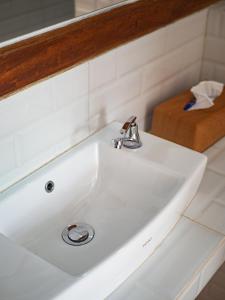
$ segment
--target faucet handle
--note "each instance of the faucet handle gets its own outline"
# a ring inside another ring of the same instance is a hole
[[[123,144],[123,139],[121,138],[115,138],[117,139],[113,139],[112,142],[114,148],[121,149]]]
[[[131,125],[135,123],[137,117],[135,116],[131,116],[124,124],[121,129],[120,132],[120,133],[124,135],[125,133],[126,135],[126,133],[131,126]]]

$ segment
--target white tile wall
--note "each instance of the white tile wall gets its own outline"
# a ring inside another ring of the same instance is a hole
[[[210,9],[208,18],[206,36],[205,43],[205,47],[203,61],[201,76],[201,80],[214,80],[219,81],[225,83],[225,1],[221,1]]]
[[[104,54],[85,63],[28,88],[0,102],[0,137],[1,141],[0,170],[0,189],[3,189],[42,165],[113,120],[123,121],[132,114],[136,114],[141,129],[149,128],[152,109],[158,103],[197,83],[200,77],[201,58],[203,53],[203,43],[204,29],[206,25],[207,10],[203,10],[179,21]]]
[[[184,213],[184,215],[199,223],[225,235],[225,166],[224,162],[225,154],[225,138],[224,138],[212,147],[216,151],[210,156],[210,160],[207,166],[207,169],[200,187],[198,192],[196,196],[193,200],[190,205]]]
[[[117,70],[118,72],[118,76],[121,76],[136,69],[145,65],[149,62],[159,57],[161,57],[167,52],[165,48],[168,27],[154,32],[124,46],[120,47],[119,51],[117,51],[117,62],[118,66]]]
[[[90,91],[92,91],[97,88],[103,85],[111,82],[116,79],[116,59],[115,54],[116,56],[116,50],[114,50],[107,52],[107,53],[97,57],[89,62],[89,85]]]

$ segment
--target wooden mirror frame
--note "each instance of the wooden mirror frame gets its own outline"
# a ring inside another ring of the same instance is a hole
[[[219,0],[141,0],[130,3],[112,9],[108,11],[82,20],[58,29],[53,30],[2,48],[0,48],[0,100],[8,95],[35,82],[90,59],[120,45],[142,36],[170,23],[206,7],[218,1]]]

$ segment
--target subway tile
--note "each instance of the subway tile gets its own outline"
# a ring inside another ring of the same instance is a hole
[[[26,123],[26,119],[28,108],[28,99],[21,99],[21,102],[17,101],[17,94],[0,101],[0,137],[2,138],[14,132],[24,125]]]
[[[207,35],[215,36],[219,36],[220,34],[222,22],[222,16],[220,10],[217,8],[212,8],[214,9],[209,9],[209,11],[207,23]]]
[[[221,150],[225,150],[225,137],[222,138],[211,147],[212,149],[215,148],[219,148]]]
[[[194,39],[199,36],[203,36],[205,32],[205,29],[208,9],[205,9],[192,15],[186,17],[168,26],[168,28],[166,40],[166,51],[171,51],[172,49],[176,49],[186,43]]]
[[[199,219],[207,208],[208,207],[212,204],[216,197],[225,186],[224,177],[212,171],[208,170],[206,170],[200,186],[196,195],[184,213],[184,215],[194,220]]]
[[[215,80],[219,82],[225,83],[225,65],[223,65],[219,63],[215,64]]]
[[[214,80],[216,73],[216,67],[215,63],[206,59],[205,58],[202,62],[201,79],[202,80]]]
[[[223,175],[225,175],[225,151],[221,151],[208,165],[208,168]]]
[[[139,127],[141,128],[142,126],[142,130],[147,131],[149,131],[151,127],[152,117],[153,111],[156,105],[157,105],[163,101],[161,85],[158,85],[153,88],[145,93],[142,94],[139,101],[140,102],[136,104],[139,105],[140,105],[141,102],[144,109],[144,112],[142,116],[140,114],[140,119],[142,119],[141,123],[139,123]]]
[[[117,48],[117,70],[119,77],[126,73],[130,72],[139,67],[143,66],[150,61],[159,57],[165,52],[165,41],[167,28],[163,28],[147,35],[134,41],[129,43],[124,46]]]
[[[0,102],[0,137],[13,133],[19,130],[24,127],[28,126],[32,122],[42,118],[47,115],[53,111],[55,106],[54,101],[51,96],[49,85],[47,80],[27,88],[15,94]]]
[[[210,59],[217,62],[224,64],[225,64],[225,54],[224,56],[225,50],[225,40],[214,37],[207,36],[206,38],[205,49],[205,59]]]
[[[20,164],[24,164],[26,161],[34,159],[42,153],[46,151],[50,148],[57,144],[61,143],[64,139],[73,137],[78,134],[80,130],[83,130],[83,128],[87,128],[88,110],[87,105],[88,101],[88,97],[84,96],[80,100],[42,120],[30,125],[27,129],[23,130],[17,134],[16,138],[16,142],[19,160]]]
[[[115,54],[115,50],[112,50],[94,59],[89,62],[89,81],[90,79],[89,86],[91,91],[113,80],[115,80],[116,76],[116,65]]]
[[[83,63],[85,64],[80,65],[65,72],[56,76],[51,79],[52,85],[52,96],[53,98],[56,102],[56,108],[59,109],[76,101],[82,96],[88,94],[88,63]]]
[[[49,80],[47,80],[36,84],[22,91],[15,95],[15,97],[14,101],[15,101],[19,102],[17,103],[22,105],[22,101],[25,105],[24,109],[24,125],[22,124],[20,125],[24,126],[25,124],[29,124],[34,121],[38,120],[51,113],[55,110],[55,102],[53,98],[52,99],[50,84],[49,85]]]
[[[173,76],[161,84],[162,94],[162,98],[165,100],[175,96],[181,93],[186,90],[189,90],[190,88],[198,83],[200,78],[200,73],[201,61],[198,61],[193,64],[180,72],[178,72]]]
[[[141,74],[139,71],[130,74],[112,83],[97,90],[90,94],[89,99],[89,112],[91,118],[97,114],[104,114],[115,109],[117,107],[138,96],[140,92]]]
[[[221,266],[224,262],[225,258],[225,242],[223,238],[223,243],[222,241],[221,245],[213,255],[205,266],[201,273],[198,291],[198,293],[200,293],[212,277]]]
[[[166,80],[188,67],[192,64],[199,61],[201,59],[203,47],[203,39],[204,38],[200,37],[187,44],[183,46],[177,50],[172,52],[161,58],[154,61],[148,65],[144,68],[143,81],[143,89],[144,91],[148,89],[157,84]]]
[[[220,191],[215,197],[214,201],[217,203],[225,206],[225,183],[223,187]],[[225,180],[225,177],[222,178]]]
[[[215,145],[217,144],[213,145],[213,147],[208,148],[205,152],[204,150],[204,154],[207,156],[208,160],[208,164],[209,163],[221,152],[221,149],[220,148]]]
[[[140,105],[141,99],[138,97],[118,107],[114,110],[110,111],[102,112],[90,118],[89,122],[89,126],[91,133],[95,132],[99,130],[108,124],[113,121],[117,121],[123,123],[132,115],[138,116],[137,117],[137,121],[139,125],[139,121],[143,119],[145,115],[145,104]]]
[[[220,13],[221,20],[220,33],[220,37],[224,39],[225,39],[225,9],[221,10],[223,11],[218,11],[218,13]],[[215,21],[216,23],[216,20]]]
[[[142,121],[142,130],[146,127],[150,127],[150,124],[145,124],[148,115],[152,112],[153,108],[159,100],[161,91],[160,86],[157,86],[147,93],[140,95],[129,101],[119,106],[112,110],[108,111],[102,111],[89,119],[89,124],[91,132],[95,132],[105,126],[109,123],[113,121],[118,121],[122,123],[132,115],[137,116],[137,121],[139,125]]]
[[[201,216],[196,219],[199,223],[219,232],[222,234],[225,234],[225,206],[215,202],[212,202],[201,215]]]
[[[4,139],[1,139],[0,144],[0,156],[1,160],[0,167],[0,176],[4,176],[15,168],[16,168],[16,159],[14,146],[14,142],[13,137],[8,137]]]

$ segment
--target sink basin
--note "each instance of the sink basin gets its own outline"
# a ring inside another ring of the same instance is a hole
[[[121,124],[113,123],[104,129],[34,173],[2,194],[0,204],[0,232],[12,241],[39,257],[48,264],[53,265],[74,278],[74,283],[69,290],[64,292],[71,299],[70,293],[76,293],[77,299],[103,299],[128,277],[155,249],[176,223],[184,210],[195,194],[203,175],[206,163],[206,159],[204,155],[198,153],[148,134],[141,133],[143,147],[135,150],[125,149],[114,149],[111,144],[111,139],[117,137]],[[66,243],[62,238],[61,233],[67,226],[80,223],[90,225],[94,231],[94,238],[87,243],[73,246]],[[46,191],[45,186],[48,181],[54,182],[54,189],[50,192]]]

